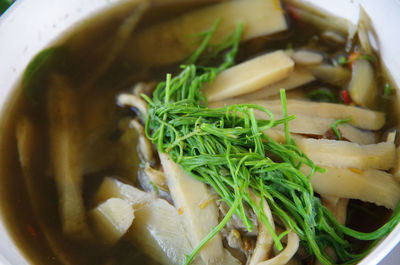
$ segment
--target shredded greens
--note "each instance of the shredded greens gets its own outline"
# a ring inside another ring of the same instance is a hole
[[[190,59],[188,64],[181,66],[181,72],[175,76],[168,74],[165,81],[158,84],[151,98],[143,95],[149,105],[145,128],[147,137],[155,144],[160,152],[167,152],[175,162],[193,177],[211,186],[230,207],[229,212],[221,222],[187,257],[185,264],[189,264],[204,244],[223,228],[233,214],[239,216],[249,231],[253,230],[253,224],[246,214],[245,205],[251,208],[268,229],[279,251],[283,248],[280,238],[271,227],[262,204],[267,202],[275,218],[279,218],[284,225],[299,236],[301,243],[309,253],[314,255],[323,264],[334,264],[333,259],[324,251],[330,246],[343,264],[354,264],[366,255],[381,237],[389,233],[400,219],[400,207],[397,207],[391,220],[381,228],[371,233],[361,233],[339,224],[332,215],[321,203],[320,199],[315,196],[310,181],[312,174],[317,171],[324,173],[324,169],[318,167],[299,150],[289,133],[288,127],[289,121],[296,117],[287,115],[285,92],[281,91],[284,118],[277,120],[268,109],[256,105],[246,104],[234,105],[216,109],[209,109],[206,105],[207,100],[200,90],[204,83],[211,82],[217,74],[233,65],[243,27],[239,25],[234,33],[218,45],[209,47],[208,43],[217,26],[218,21],[211,29],[202,33],[204,40],[199,49]],[[344,236],[348,236],[362,240],[375,240],[369,249],[357,254]],[[283,123],[285,128],[285,143],[278,143],[262,132]],[[221,63],[217,66],[194,65],[204,53],[214,54],[213,63],[219,59]],[[265,120],[255,120],[254,111],[261,111],[265,113]],[[249,195],[251,189],[260,199],[260,205],[252,200]],[[301,167],[311,167],[311,174],[305,176],[302,172]]]
[[[346,124],[352,120],[351,118],[346,118],[348,119],[339,119],[332,123],[331,126],[331,127],[333,131],[337,137],[338,140],[341,140],[342,138],[341,133],[340,133],[338,128],[336,127],[341,124]]]
[[[318,102],[324,102],[335,103],[339,102],[338,97],[333,94],[330,90],[322,88],[318,89],[317,89],[311,92],[307,95],[310,100]]]

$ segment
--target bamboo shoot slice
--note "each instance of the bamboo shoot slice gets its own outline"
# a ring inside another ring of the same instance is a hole
[[[119,198],[124,200],[128,202],[137,209],[148,203],[154,200],[155,198],[154,194],[144,192],[136,188],[131,185],[123,183],[120,181],[110,177],[106,177],[103,181],[95,196],[95,202],[98,204],[103,202],[110,198]]]
[[[294,66],[294,62],[283,51],[279,50],[274,52],[263,55],[247,61],[230,68],[222,72],[213,80],[212,84],[205,84],[203,91],[208,97],[208,101],[215,101],[237,96],[255,91],[288,77],[292,71]]]
[[[210,202],[203,208],[199,207],[204,200],[211,197],[205,184],[197,180],[190,176],[181,169],[179,165],[172,161],[169,155],[163,153],[159,153],[160,158],[164,171],[168,186],[176,208],[181,212],[181,217],[185,228],[189,236],[192,246],[197,246],[208,234],[214,227],[218,225],[218,210],[214,200]],[[205,264],[218,264],[224,260],[222,240],[221,236],[217,234],[201,249],[199,253]]]
[[[53,86],[48,91],[48,113],[50,133],[50,150],[52,166],[54,170],[56,184],[59,196],[59,207],[63,232],[71,238],[80,240],[90,238],[90,234],[86,218],[86,213],[83,201],[82,192],[83,159],[81,155],[83,151],[82,136],[79,112],[76,104],[77,100],[73,90],[68,85],[62,76],[53,76]]]
[[[351,74],[349,70],[341,66],[335,66],[326,64],[322,64],[317,66],[311,67],[310,68],[311,73],[318,79],[333,85],[339,86],[343,86],[347,84],[351,78]]]
[[[27,117],[21,117],[16,124],[16,130],[17,148],[20,162],[30,206],[31,206],[34,218],[38,221],[37,224],[42,233],[43,238],[43,242],[49,246],[54,254],[58,257],[63,264],[68,265],[72,265],[72,262],[68,252],[69,246],[64,241],[60,241],[49,222],[48,218],[43,218],[49,210],[49,203],[52,203],[42,196],[46,190],[42,188],[44,183],[32,172],[37,172],[38,164],[35,157],[40,149],[40,138],[38,129],[34,123]]]
[[[294,60],[296,64],[305,65],[305,66],[310,65],[317,65],[323,62],[323,56],[320,54],[316,52],[305,50],[301,50],[294,52],[295,53],[291,56],[293,60]]]
[[[336,121],[334,119],[314,117],[305,115],[298,114],[295,119],[289,122],[289,131],[293,133],[309,135],[321,136],[325,135],[327,131],[331,129],[331,125]],[[351,125],[345,124],[341,124],[336,128],[338,128],[343,138],[348,140],[354,143],[361,144],[375,144],[375,136],[373,132],[361,130]],[[279,125],[275,128],[282,130],[284,129],[284,125]],[[276,118],[282,118],[282,116],[276,114]]]
[[[257,100],[266,98],[274,95],[278,95],[281,88],[283,88],[287,91],[293,89],[311,82],[315,80],[314,76],[308,71],[304,70],[295,69],[289,76],[281,81],[275,83],[267,86],[251,93],[241,95],[241,99],[252,100]]]
[[[132,59],[138,60],[142,63],[159,65],[173,63],[184,59],[192,53],[197,48],[198,44],[193,36],[198,33],[211,28],[214,23],[220,18],[220,22],[209,44],[215,44],[221,41],[234,31],[239,22],[243,23],[243,33],[241,37],[243,41],[265,35],[273,34],[287,29],[287,25],[283,10],[278,2],[274,0],[234,0],[224,2],[190,12],[166,22],[152,26],[135,35],[127,53],[137,57]]]
[[[309,135],[322,136],[329,130],[331,129],[331,125],[335,122],[335,119],[312,116],[294,113],[289,113],[297,115],[295,119],[289,122],[289,131],[292,133]],[[348,124],[341,124],[336,128],[338,128],[343,138],[355,143],[362,144],[371,144],[375,143],[375,136],[373,132],[362,130]],[[241,99],[231,99],[229,100],[214,102],[209,105],[210,108],[215,108],[222,107],[226,105],[248,103],[253,104],[257,104],[261,101],[249,101]],[[276,120],[284,117],[276,107],[272,108],[266,107],[271,110]],[[254,112],[256,119],[268,119],[269,117],[261,111],[255,110]],[[283,131],[284,127],[283,125],[278,125],[273,129]],[[265,104],[261,106],[272,106]],[[303,103],[308,104],[308,101]]]
[[[355,103],[364,107],[373,107],[376,99],[377,89],[375,80],[374,75],[374,71],[372,65],[368,61],[363,59],[359,59],[352,63],[352,78],[349,85],[349,92],[352,99]]]
[[[92,218],[95,230],[105,244],[109,245],[113,245],[125,234],[126,234],[134,219],[134,211],[131,205],[126,201],[119,198],[111,198],[99,205],[89,213]]]
[[[341,141],[322,139],[318,140],[314,139],[303,139],[295,141],[299,148],[312,160],[318,165],[342,168],[355,168],[360,170],[371,169],[378,169],[387,170],[393,167],[395,163],[395,145],[392,143],[385,142],[369,145],[361,145],[345,141]]]
[[[385,123],[385,113],[366,109],[358,107],[338,104],[297,100],[287,100],[288,115],[294,114],[298,115],[299,114],[324,118],[339,119],[351,118],[352,120],[348,123],[362,129],[375,130],[382,128]],[[262,106],[277,114],[282,114],[282,105],[280,100],[256,100],[250,101],[236,98],[234,99],[225,100],[217,103],[211,103],[209,107],[213,108],[232,105],[235,104],[254,104]]]
[[[394,179],[392,175],[381,170],[371,169],[360,172],[355,172],[349,169],[341,168],[323,167],[327,169],[325,173],[316,172],[310,180],[315,191],[321,194],[343,198],[354,199],[375,203],[375,204],[384,206],[390,209],[394,209],[400,200],[400,184]],[[309,174],[311,170],[307,167],[302,167],[302,173]]]

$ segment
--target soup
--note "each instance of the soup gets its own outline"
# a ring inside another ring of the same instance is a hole
[[[173,193],[165,163],[163,174],[158,156],[141,135],[142,125],[134,118],[146,111],[137,102],[139,93],[147,93],[150,97],[156,83],[164,79],[167,72],[179,73],[178,65],[196,49],[186,43],[178,45],[173,41],[169,43],[159,33],[168,25],[173,33],[173,27],[184,28],[175,17],[186,13],[188,18],[204,6],[194,2],[185,5],[175,4],[174,12],[168,13],[163,6],[148,7],[144,6],[116,15],[114,20],[98,27],[89,25],[90,34],[83,28],[37,56],[26,71],[23,83],[4,136],[2,162],[7,175],[16,177],[7,179],[8,194],[4,194],[3,208],[16,240],[36,264],[120,264],[165,262],[165,257],[156,254],[158,250],[145,245],[138,237],[146,238],[149,230],[138,230],[138,224],[146,225],[145,216],[157,213],[145,211],[148,204],[165,213],[164,218],[172,223],[191,212]],[[387,107],[391,104],[392,88],[382,76],[378,59],[366,43],[348,42],[343,27],[321,28],[328,20],[288,3],[281,7],[277,1],[265,1],[272,5],[281,29],[266,31],[241,43],[236,59],[237,67],[247,75],[258,71],[252,61],[264,56],[269,60],[274,57],[283,70],[278,71],[272,66],[266,81],[260,81],[264,89],[244,94],[233,89],[228,95],[212,95],[214,88],[208,88],[209,106],[215,108],[231,104],[248,103],[266,104],[283,123],[286,118],[280,113],[281,103],[275,100],[281,86],[287,89],[289,114],[296,114],[297,118],[289,122],[292,137],[303,152],[317,164],[328,169],[331,183],[337,181],[336,176],[343,173],[355,179],[365,171],[370,183],[375,183],[372,172],[387,180],[384,190],[390,196],[379,196],[328,191],[315,177],[312,183],[324,205],[333,210],[336,218],[344,221],[347,207],[348,216],[347,224],[355,229],[369,231],[383,224],[390,217],[390,208],[395,208],[397,185],[387,171],[395,175],[394,155],[396,136],[390,129],[394,124],[389,115],[383,127],[379,112],[366,111],[360,114],[347,114],[343,117],[321,116],[326,105],[308,101],[337,101],[339,109],[327,109],[332,113],[349,110],[358,111],[346,105],[353,104],[391,113]],[[237,213],[221,233],[221,242],[231,262],[244,262],[257,256],[257,234],[263,226],[248,203],[243,206],[244,215]],[[122,226],[121,218],[126,220],[129,231],[122,238],[104,222],[104,216],[110,217],[109,207],[119,214],[115,221]],[[217,205],[218,196],[208,182],[203,191],[211,196],[197,202],[202,213]],[[194,233],[181,238],[180,245],[187,255],[206,234]],[[366,97],[360,89],[360,75],[366,79],[365,71],[377,76]],[[314,262],[314,258],[303,245],[291,262]],[[142,199],[134,205],[121,190],[119,195],[110,191],[114,186],[123,187]],[[333,147],[342,158],[356,152],[363,157],[358,160],[341,161],[329,155]],[[279,126],[266,134],[273,140],[283,143],[287,140]],[[229,212],[229,200],[227,204],[218,202],[217,222]],[[276,234],[286,231],[285,223],[276,219]],[[249,232],[245,224],[239,219],[246,215],[254,231]],[[307,105],[311,114],[295,106],[299,101]],[[284,159],[277,154],[269,154],[274,163]],[[369,203],[347,199],[360,199],[387,207],[379,207]],[[194,262],[202,262],[205,255],[199,253]],[[372,124],[364,123],[371,114],[375,115]],[[136,97],[133,112],[130,108],[132,96]],[[365,157],[372,152],[376,157],[370,161]],[[219,223],[208,222],[208,230]],[[214,26],[215,19],[210,19],[208,28]],[[160,35],[165,45],[158,47]],[[382,211],[378,218],[370,213]],[[135,149],[138,143],[140,148],[139,157]],[[234,84],[246,83],[239,78]],[[217,67],[218,61],[211,61],[211,65]],[[181,256],[171,262],[182,262]],[[371,102],[371,98],[378,98],[380,102]],[[133,216],[128,214],[133,206]],[[187,233],[172,226],[182,234]],[[251,65],[243,68],[243,62]],[[227,80],[235,78],[231,73]],[[105,41],[103,36],[112,36]],[[221,171],[222,176],[230,172]],[[290,237],[296,238],[292,230]],[[370,97],[375,92],[378,97]],[[173,214],[167,209],[175,209]],[[225,252],[217,251],[217,256]]]

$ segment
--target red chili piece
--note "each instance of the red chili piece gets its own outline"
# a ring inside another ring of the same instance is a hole
[[[351,101],[350,98],[349,94],[347,90],[343,90],[341,94],[343,100],[345,104],[350,104]]]

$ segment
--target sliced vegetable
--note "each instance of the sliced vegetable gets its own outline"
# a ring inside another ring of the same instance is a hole
[[[392,175],[383,171],[372,169],[366,170],[359,173],[353,172],[351,169],[341,168],[326,167],[326,173],[316,173],[312,176],[311,180],[314,190],[318,193],[342,198],[357,199],[373,203],[384,206],[390,209],[394,209],[400,200],[400,184],[394,179]],[[308,172],[308,169],[302,169],[303,172]]]
[[[34,57],[26,68],[23,74],[22,81],[22,86],[25,93],[32,99],[34,103],[40,103],[42,99],[44,99],[47,86],[49,81],[47,72],[58,70],[65,60],[66,52],[62,47],[51,47],[41,51]]]
[[[255,100],[264,99],[271,96],[278,95],[281,88],[285,88],[286,91],[296,88],[311,82],[315,80],[314,76],[310,74],[310,71],[304,70],[295,69],[289,76],[281,81],[272,84],[253,92],[239,96],[243,99],[250,100]]]
[[[182,221],[185,227],[192,245],[197,246],[218,223],[218,210],[215,201],[209,201],[206,207],[202,208],[200,206],[202,202],[212,197],[205,184],[195,179],[188,175],[170,158],[168,154],[163,153],[159,153],[160,158],[164,171],[168,186],[176,208],[182,210]],[[217,234],[203,247],[199,253],[205,264],[214,263],[221,263],[224,259],[224,255],[221,235]]]
[[[47,94],[48,98],[47,113],[49,121],[50,149],[51,164],[54,171],[55,180],[59,196],[59,208],[62,227],[63,232],[70,238],[79,239],[86,239],[90,238],[90,233],[88,228],[82,194],[83,160],[82,153],[84,149],[82,130],[81,129],[80,114],[76,104],[77,100],[76,95],[72,89],[67,83],[65,78],[61,76],[55,75],[52,78],[52,85]]]
[[[352,73],[352,78],[349,84],[349,92],[352,99],[355,103],[364,107],[370,107],[368,108],[374,107],[377,93],[377,89],[376,82],[374,76],[374,71],[372,65],[368,61],[363,59],[360,59],[353,62]]]
[[[348,123],[363,129],[378,130],[385,124],[385,113],[357,107],[338,104],[318,102],[307,102],[307,104],[300,100],[287,100],[288,113],[297,115],[301,114],[309,116],[324,118],[328,118],[337,120],[351,117],[353,119]],[[255,100],[249,101],[238,98],[216,102],[210,103],[209,107],[213,108],[238,104],[255,104],[264,107],[277,114],[281,114],[282,113],[280,100]],[[267,119],[266,115],[263,117],[258,116],[257,118],[262,119],[262,118]]]
[[[336,103],[338,102],[338,98],[329,90],[327,89],[321,88],[311,92],[307,95],[309,99],[313,100],[311,101],[322,102]]]
[[[345,141],[341,141],[322,139],[319,140],[315,139],[298,139],[296,142],[300,149],[311,159],[318,165],[342,168],[355,168],[360,170],[371,169],[378,169],[387,170],[391,168],[395,165],[395,146],[393,143],[385,142],[369,145],[361,145]]]
[[[198,45],[195,36],[202,40],[204,36],[198,32],[203,32],[211,27],[218,18],[221,22],[210,40],[210,44],[216,44],[222,41],[233,32],[239,22],[243,23],[245,29],[241,38],[243,41],[265,35],[276,33],[287,29],[287,23],[279,3],[276,7],[276,0],[237,0],[235,1],[227,1],[191,12],[175,18],[171,20],[145,29],[136,35],[132,41],[134,46],[130,45],[126,53],[140,58],[132,58],[146,64],[158,65],[171,63],[183,60],[195,51]]]
[[[317,66],[311,67],[310,68],[311,73],[318,79],[333,85],[338,86],[343,86],[347,84],[351,77],[351,73],[350,72],[347,68],[340,66],[335,66],[327,64],[322,64]]]
[[[386,83],[384,89],[384,96],[387,97],[391,96],[394,92],[395,91],[391,88],[390,84]]]
[[[103,244],[109,245],[113,245],[125,234],[126,234],[134,219],[134,211],[131,205],[126,201],[122,199],[118,198],[111,198],[99,205],[94,209],[90,213],[94,226],[96,233],[101,239]]]
[[[316,52],[305,50],[301,50],[294,52],[295,53],[291,56],[295,63],[297,64],[306,66],[313,65],[321,64],[323,60],[323,56],[320,54]]]
[[[222,72],[215,78],[211,84],[205,84],[203,91],[208,97],[208,101],[215,101],[233,97],[253,92],[283,79],[289,76],[293,69],[294,63],[283,51],[280,50],[260,56],[235,66]]]
[[[338,140],[341,140],[342,138],[342,137],[337,127],[338,125],[342,124],[346,124],[351,121],[351,118],[346,118],[348,119],[341,119],[337,120],[333,123],[332,123],[331,127],[335,134]]]

